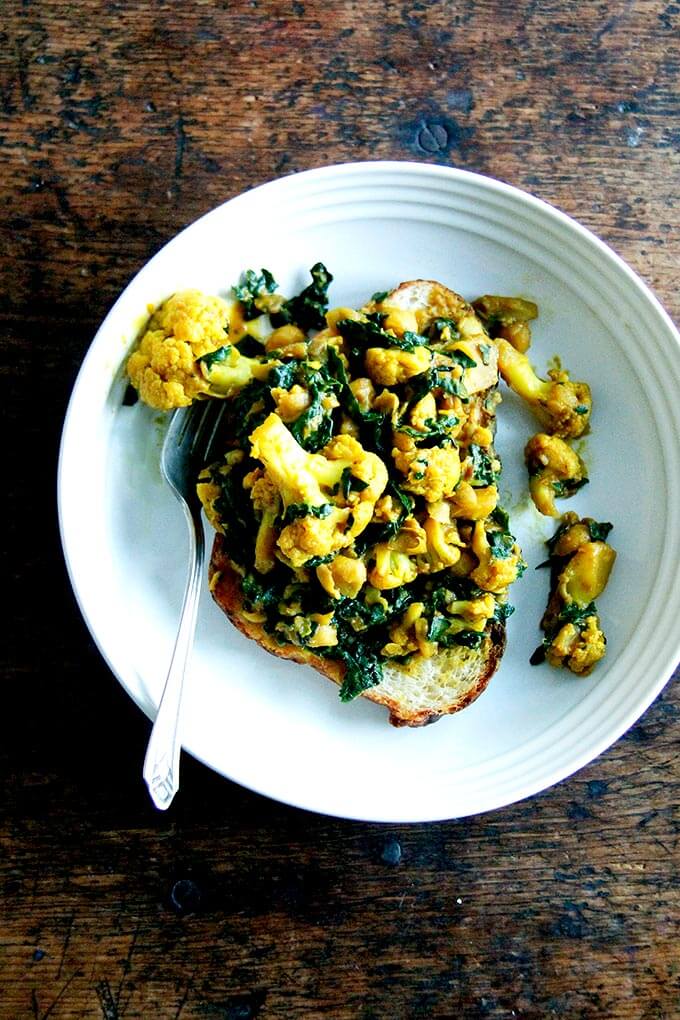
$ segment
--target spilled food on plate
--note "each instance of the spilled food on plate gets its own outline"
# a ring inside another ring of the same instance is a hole
[[[559,518],[555,500],[573,494],[587,482],[584,463],[569,443],[589,430],[591,390],[558,367],[539,379],[527,355],[537,306],[525,299],[486,295],[470,303],[441,283],[417,279],[373,295],[361,308],[327,308],[331,273],[320,262],[311,268],[311,283],[292,299],[283,297],[271,272],[246,270],[228,300],[191,290],[176,293],[154,311],[127,364],[129,379],[145,403],[165,411],[208,399],[224,401],[217,457],[197,477],[198,494],[215,533],[209,573],[212,596],[235,626],[271,653],[312,666],[338,684],[343,702],[361,695],[386,707],[393,725],[419,726],[466,707],[485,689],[504,655],[511,588],[527,567],[499,497],[500,460],[494,448],[500,378],[528,404],[542,428],[525,446],[529,491],[539,513]],[[595,602],[607,583],[615,555],[606,540],[610,525],[568,513],[549,542],[550,598],[541,624],[546,638],[531,658],[587,675],[606,651]]]

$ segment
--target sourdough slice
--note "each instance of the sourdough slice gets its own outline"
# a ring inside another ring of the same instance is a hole
[[[491,619],[488,624],[481,644],[475,649],[460,645],[442,649],[431,659],[415,656],[405,664],[383,661],[383,682],[363,692],[362,696],[387,708],[391,725],[419,727],[465,708],[483,692],[500,664],[505,647],[505,624]],[[486,397],[498,384],[497,354],[473,309],[461,296],[434,281],[416,280],[403,283],[388,294],[381,304],[415,311],[421,333],[436,318],[447,318],[455,321],[462,340],[477,364],[465,371],[464,382],[472,403],[477,404],[481,424],[489,424],[494,417],[493,406],[488,410]],[[312,667],[338,685],[342,684],[345,668],[341,660],[322,657],[307,649],[291,644],[280,644],[260,624],[248,619],[244,611],[239,577],[226,554],[223,536],[217,534],[214,542],[209,571],[211,593],[216,602],[236,627],[272,654]],[[376,307],[371,303],[366,310]]]
[[[493,620],[480,646],[476,649],[458,646],[441,650],[435,657],[428,659],[417,657],[403,665],[392,665],[387,660],[383,666],[383,682],[364,692],[362,696],[385,706],[389,711],[389,720],[392,725],[419,727],[466,707],[481,694],[499,665],[505,646],[505,625]],[[239,574],[234,570],[225,552],[223,535],[217,534],[214,541],[209,570],[210,591],[216,602],[234,625],[244,634],[255,641],[270,653],[312,667],[340,686],[346,668],[341,660],[324,658],[307,649],[291,644],[279,644],[261,625],[244,616]]]

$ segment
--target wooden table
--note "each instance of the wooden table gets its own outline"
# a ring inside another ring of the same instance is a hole
[[[11,610],[3,650],[0,841],[0,1018],[231,1019],[304,1017],[373,1018],[677,1018],[680,1014],[678,851],[680,688],[672,684],[624,738],[576,776],[524,803],[465,821],[413,826],[363,824],[310,815],[251,794],[186,760],[181,794],[166,816],[153,811],[139,776],[149,726],[104,665],[77,611],[61,561],[53,494],[58,437],[70,388],[96,326],[135,271],[182,226],[241,190],[284,173],[337,161],[371,158],[417,159],[473,169],[525,188],[572,214],[613,245],[678,319],[678,5],[658,0],[473,2],[197,0],[193,3],[7,0],[1,13],[3,245],[0,252],[5,480],[5,576]]]

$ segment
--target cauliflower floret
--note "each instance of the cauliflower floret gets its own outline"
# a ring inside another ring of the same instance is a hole
[[[317,579],[332,598],[338,599],[342,597],[355,598],[366,581],[367,575],[366,567],[362,560],[339,554],[328,564],[321,564],[316,569]]]
[[[617,553],[608,543],[601,541],[593,541],[579,546],[569,560],[559,576],[557,590],[564,603],[573,602],[582,607],[586,607],[600,596],[608,581]]]
[[[598,616],[594,614],[587,617],[580,627],[568,622],[562,626],[545,650],[546,660],[555,667],[565,666],[573,672],[580,675],[588,675],[598,661],[604,657],[606,649],[606,639],[600,627]]]
[[[210,395],[218,397],[229,397],[236,394],[254,379],[265,380],[272,367],[272,362],[244,356],[234,346],[226,345],[199,361],[200,369],[209,386]]]
[[[224,346],[230,324],[236,313],[233,305],[219,297],[206,295],[197,290],[187,290],[173,295],[154,312],[136,350],[130,356],[127,363],[128,376],[144,402],[161,411],[189,405],[193,400],[209,392],[209,383],[199,369],[198,359]]]
[[[412,582],[416,577],[418,573],[417,565],[407,554],[397,551],[391,547],[389,543],[380,543],[374,547],[373,552],[375,559],[375,564],[368,575],[368,580],[373,587],[380,590],[398,587]]]
[[[426,555],[417,561],[421,572],[435,573],[453,565],[460,560],[462,543],[455,523],[446,524],[428,515],[425,522],[424,529],[426,536]]]
[[[277,542],[278,547],[290,565],[294,568],[303,567],[311,558],[324,557],[351,544],[352,537],[347,526],[350,513],[349,509],[339,510],[334,508],[325,517],[316,517],[310,514],[300,518],[287,525],[281,530]]]
[[[558,517],[559,513],[555,504],[555,496],[570,496],[588,481],[583,462],[576,452],[571,449],[563,439],[543,433],[538,433],[529,440],[525,448],[525,458],[530,477],[529,486],[532,499],[539,512],[547,516]]]
[[[461,467],[458,449],[454,446],[418,448],[410,437],[398,433],[395,437],[395,447],[392,454],[396,467],[407,477],[402,486],[414,494],[424,496],[428,502],[436,502],[452,494],[459,480]]]
[[[425,605],[421,602],[414,602],[407,609],[399,621],[390,628],[390,640],[382,650],[382,654],[388,657],[405,655],[418,652],[425,658],[431,658],[437,652],[437,644],[427,638],[429,627],[428,619],[425,615]]]
[[[381,495],[388,481],[387,470],[378,455],[365,451],[357,440],[347,435],[336,436],[320,453],[307,453],[297,442],[278,416],[272,412],[250,436],[253,457],[262,461],[269,478],[280,494],[286,513],[294,507],[297,519],[283,528],[278,540],[279,548],[293,566],[301,566],[313,557],[327,555],[349,545],[371,520],[376,502]]]
[[[498,491],[496,485],[491,485],[483,487],[473,487],[468,481],[461,481],[448,501],[453,517],[471,520],[482,520],[488,517],[496,507],[498,498]]]
[[[538,308],[535,303],[521,298],[495,295],[484,295],[474,301],[473,306],[484,322],[491,336],[506,338],[518,352],[525,353],[531,342],[531,332],[527,323],[538,316]]]
[[[294,384],[289,390],[278,387],[272,388],[270,392],[276,406],[276,412],[285,423],[293,422],[310,406],[311,398],[308,390],[298,384]]]
[[[501,594],[520,576],[525,566],[518,544],[511,542],[511,536],[498,532],[490,532],[502,537],[502,542],[495,552],[503,554],[494,556],[483,521],[476,521],[472,538],[472,550],[478,559],[478,565],[470,574],[471,580],[485,591]]]
[[[392,386],[405,382],[409,379],[426,371],[430,367],[431,359],[431,354],[427,346],[418,346],[411,351],[407,351],[396,348],[367,348],[365,355],[365,365],[367,373],[375,383],[384,386]]]
[[[597,527],[601,531],[606,527],[588,518],[581,520],[573,513],[567,513],[551,544],[552,589],[546,610],[541,621],[541,626],[546,635],[543,644],[534,654],[531,661],[536,663],[545,658],[552,666],[564,666],[575,673],[586,675],[605,654],[606,640],[602,631],[594,600],[600,596],[607,584],[616,556],[614,549],[601,539],[591,540],[590,529]]]
[[[571,381],[566,371],[552,370],[548,373],[550,380],[543,380],[537,377],[526,355],[517,351],[506,339],[500,338],[497,340],[500,372],[505,381],[528,405],[549,434],[567,438],[574,438],[583,434],[588,428],[592,404],[590,388],[586,383]]]

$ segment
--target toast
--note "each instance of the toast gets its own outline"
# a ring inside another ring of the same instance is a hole
[[[514,576],[506,583],[501,575],[480,579],[479,527],[480,513],[466,521],[458,510],[455,525],[468,535],[466,557],[478,593],[488,598],[491,591],[496,602],[494,614],[473,624],[475,641],[434,645],[435,654],[412,653],[383,659],[380,682],[360,692],[363,697],[388,708],[390,724],[418,727],[465,708],[483,692],[500,664],[505,646],[505,596]],[[472,308],[462,297],[435,281],[416,280],[407,282],[381,297],[377,295],[361,311],[370,315],[385,309],[399,309],[416,317],[418,334],[431,335],[432,323],[450,322],[460,359],[466,367],[463,375],[465,412],[480,434],[493,435],[495,428],[496,389],[498,382],[497,349]],[[342,658],[318,653],[311,647],[285,640],[284,631],[275,633],[244,599],[241,582],[244,569],[233,564],[225,537],[218,525],[209,567],[210,590],[215,601],[236,628],[274,655],[310,666],[337,684],[342,686],[347,668]],[[446,364],[446,353],[438,354],[434,344],[431,365]],[[202,497],[212,523],[216,523],[206,491]],[[492,444],[486,439],[485,456],[497,460]],[[477,440],[468,438],[462,452],[467,456]],[[521,555],[515,545],[507,545],[505,555],[511,547],[516,561],[521,564]],[[435,374],[434,391],[441,395],[445,390],[438,389]],[[433,618],[426,635],[431,636]],[[508,532],[502,534],[514,542]]]
[[[362,696],[387,708],[390,723],[395,726],[419,727],[435,722],[444,715],[455,713],[472,703],[485,689],[500,663],[505,647],[505,626],[503,622],[493,621],[481,645],[476,649],[459,646],[440,650],[432,659],[417,657],[402,666],[383,665],[383,683],[364,691]],[[313,668],[338,685],[342,684],[345,668],[341,660],[325,658],[292,643],[280,644],[265,630],[261,623],[253,622],[244,611],[239,575],[234,569],[225,551],[223,535],[217,534],[214,539],[209,567],[209,586],[213,599],[235,627],[272,654]]]

